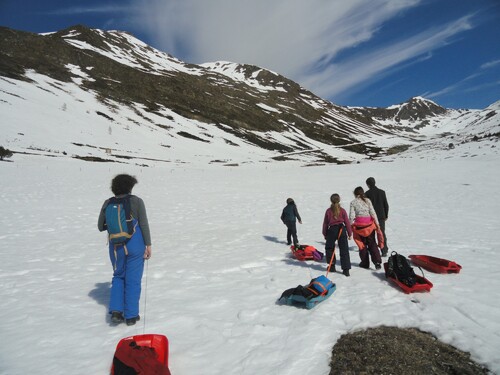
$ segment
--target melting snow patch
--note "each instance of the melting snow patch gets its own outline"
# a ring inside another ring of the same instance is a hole
[[[96,81],[84,72],[82,71],[80,67],[72,64],[68,64],[64,66],[73,74],[81,78],[72,77],[72,79],[76,84],[81,85],[83,80],[84,79],[90,81]]]
[[[265,110],[270,112],[281,113],[280,111],[275,108],[269,106],[263,103],[258,103],[257,106]]]

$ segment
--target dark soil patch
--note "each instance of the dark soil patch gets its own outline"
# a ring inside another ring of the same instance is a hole
[[[82,156],[76,155],[72,157],[74,158],[86,161],[95,162],[115,162],[114,160],[99,158],[101,157],[89,156]]]
[[[348,334],[342,335],[332,350],[331,368],[330,375],[369,375],[373,374],[438,375],[446,374],[467,375],[490,374],[489,370],[471,360],[470,355],[438,340],[434,336],[414,328],[404,329],[382,326]]]
[[[178,131],[177,134],[183,137],[191,139],[208,143],[210,143],[210,141],[206,140],[191,134],[183,131]]]

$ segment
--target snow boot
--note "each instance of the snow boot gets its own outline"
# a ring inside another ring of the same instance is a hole
[[[122,313],[117,311],[113,311],[111,315],[111,322],[115,324],[118,324],[123,322],[124,320],[123,314]]]
[[[125,320],[125,321],[127,325],[127,326],[131,326],[136,324],[136,322],[140,320],[140,316],[138,314],[138,316],[131,318]]]

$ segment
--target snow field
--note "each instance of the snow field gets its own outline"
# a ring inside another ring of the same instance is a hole
[[[499,256],[496,252],[499,202],[495,197],[499,181],[498,156],[436,161],[415,160],[304,168],[289,163],[233,168],[210,166],[203,169],[159,166],[149,168],[15,155],[12,163],[0,163],[2,216],[0,224],[0,297],[3,307],[0,311],[0,374],[52,373],[108,373],[116,343],[123,337],[144,332],[166,334],[170,343],[170,368],[173,374],[328,374],[331,348],[342,334],[377,325],[416,327],[432,333],[445,342],[472,353],[473,358],[499,374],[500,362],[495,348],[500,345],[499,301],[495,297],[500,286]],[[326,263],[296,262],[284,242],[286,229],[279,219],[287,197],[294,198],[304,222],[298,225],[299,240],[324,251],[321,224],[332,193],[340,193],[344,208],[348,209],[353,189],[372,175],[389,196],[390,212],[387,228],[389,247],[403,254],[428,254],[456,261],[464,267],[459,275],[425,274],[435,285],[430,293],[406,295],[386,281],[382,271],[360,269],[355,243],[350,241],[351,277],[329,273],[338,288],[332,297],[311,310],[275,304],[282,292],[326,273]],[[105,234],[97,232],[97,217],[103,201],[110,196],[110,180],[116,173],[133,173],[140,180],[133,192],[145,200],[153,238],[153,256],[145,267],[141,305],[141,321],[135,326],[111,326],[106,312],[112,271],[107,252]],[[307,356],[295,355],[306,347]]]

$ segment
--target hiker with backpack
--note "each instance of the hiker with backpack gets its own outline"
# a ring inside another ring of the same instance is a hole
[[[106,200],[101,209],[98,220],[98,228],[101,232],[107,229],[109,236],[109,254],[113,269],[109,307],[112,323],[120,323],[125,321],[127,325],[133,325],[140,319],[139,312],[139,302],[141,290],[141,282],[145,261],[151,257],[151,238],[145,206],[143,200],[135,195],[131,195],[132,190],[137,181],[135,177],[125,174],[120,174],[113,178],[110,188],[115,196]]]
[[[297,206],[292,198],[288,198],[286,201],[287,205],[283,209],[281,217],[282,222],[286,225],[287,229],[287,245],[291,245],[293,237],[293,245],[297,248],[298,242],[296,223],[297,219],[299,223],[302,224],[301,218],[298,212]]]
[[[381,249],[382,253],[382,257],[386,257],[388,252],[387,241],[385,230],[385,223],[388,218],[389,207],[385,191],[377,187],[374,177],[370,177],[365,181],[369,189],[365,192],[365,196],[370,199],[373,205],[378,219],[379,225],[383,235],[384,239],[384,247]]]
[[[335,251],[334,253],[335,242],[338,241],[340,253],[341,266],[343,273],[346,277],[350,276],[349,272],[351,266],[348,243],[352,236],[352,231],[349,219],[347,213],[340,205],[340,196],[335,193],[330,196],[331,206],[326,210],[322,228],[322,232],[326,242],[325,246],[326,260],[328,264],[333,263],[332,272],[335,272]]]
[[[360,267],[368,269],[370,264],[369,258],[370,256],[377,270],[381,268],[381,255],[377,245],[376,234],[377,234],[379,247],[383,247],[383,237],[380,231],[378,219],[372,203],[365,195],[362,186],[357,186],[354,191],[355,199],[350,204],[350,212],[349,217],[352,226],[354,239],[359,249],[359,253],[361,260]]]

